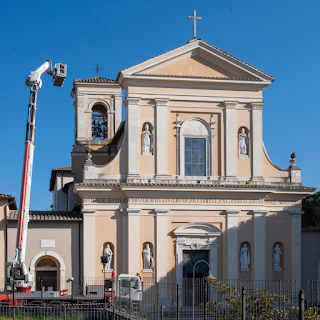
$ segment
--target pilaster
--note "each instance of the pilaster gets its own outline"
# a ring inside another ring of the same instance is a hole
[[[230,180],[234,181],[237,180],[236,173],[236,149],[237,151],[236,144],[236,109],[235,109],[238,102],[230,101],[224,101],[225,109],[225,135],[226,133],[225,140],[225,157],[226,169],[225,167],[226,175],[226,180]]]
[[[210,121],[209,125],[210,123],[211,137],[211,160],[210,175],[213,180],[214,172],[214,138],[215,122],[213,116],[213,114],[211,114]]]
[[[251,132],[252,142],[252,157],[251,161],[252,165],[252,181],[263,181],[262,162],[262,108],[265,103],[263,102],[257,102],[251,103],[252,111],[252,128]]]
[[[114,98],[114,102],[115,120],[115,130],[114,134],[117,131],[122,120],[122,97],[120,94],[119,96],[115,95]]]
[[[258,279],[261,280],[266,279],[266,215],[269,211],[257,210],[251,212],[253,216],[254,234],[253,257],[251,252],[251,258],[253,261],[254,275],[254,279]]]
[[[128,178],[139,178],[139,149],[140,151],[139,142],[140,137],[139,128],[139,119],[138,115],[140,98],[127,97],[125,101],[126,111],[126,121],[128,140]]]
[[[168,248],[167,241],[167,214],[169,210],[165,209],[155,209],[156,227],[156,231],[155,254],[155,268],[157,281],[167,276],[167,246]]]
[[[124,264],[128,268],[124,268],[128,274],[135,274],[141,270],[140,260],[141,258],[140,244],[139,225],[139,213],[142,209],[131,209],[127,208],[125,212],[123,212],[124,227],[126,228],[125,233],[123,231],[123,251],[125,255],[124,259]]]
[[[155,99],[155,108],[156,126],[155,130],[156,136],[155,146],[156,166],[156,177],[160,178],[167,175],[167,144],[168,146],[167,137],[167,107],[168,99]]]
[[[76,124],[76,141],[81,140],[85,140],[85,122],[84,103],[85,98],[84,94],[81,94],[77,93],[76,100],[76,109],[75,111],[77,119]]]
[[[299,288],[301,287],[301,217],[303,213],[304,212],[291,212],[291,266],[292,270],[291,271],[292,273],[291,278],[296,281],[296,287]]]
[[[239,261],[238,236],[238,218],[239,210],[225,210],[226,220],[226,232],[227,240],[226,238],[227,248],[227,279],[238,279]]]
[[[95,225],[95,215],[94,217],[95,210],[82,210],[83,218],[83,278],[91,278],[95,276],[95,264],[96,260],[95,253],[95,243],[94,238],[95,228],[94,223]],[[96,263],[100,263],[99,259]]]

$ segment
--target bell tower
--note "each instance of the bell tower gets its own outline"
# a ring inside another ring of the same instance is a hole
[[[72,153],[72,170],[75,175],[78,182],[82,180],[82,166],[85,160],[86,148],[89,147],[92,152],[92,159],[94,163],[100,165],[108,163],[113,157],[116,150],[112,149],[111,142],[120,126],[122,119],[122,87],[114,80],[103,78],[98,76],[93,78],[77,79],[74,80],[71,96],[74,100],[74,119],[75,141]]]

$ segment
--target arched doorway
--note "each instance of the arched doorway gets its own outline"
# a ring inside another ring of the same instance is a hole
[[[57,260],[52,257],[48,256],[44,256],[39,259],[36,263],[35,269],[36,287],[36,291],[42,291],[41,286],[46,291],[56,291],[60,290],[59,285],[59,272],[58,272],[60,268],[59,263]]]

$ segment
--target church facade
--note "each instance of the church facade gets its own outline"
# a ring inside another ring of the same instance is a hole
[[[77,179],[72,191],[81,199],[83,219],[83,276],[101,275],[100,256],[104,255],[104,249],[108,244],[113,253],[109,272],[134,274],[140,273],[142,277],[173,278],[191,277],[194,263],[201,259],[207,260],[213,277],[235,279],[294,279],[301,281],[301,199],[315,190],[301,185],[300,171],[293,156],[288,169],[281,169],[271,162],[264,147],[262,136],[263,89],[275,81],[273,77],[199,39],[195,39],[178,48],[119,72],[116,82],[102,78],[75,80],[73,91],[76,127],[75,147],[72,153],[72,171]],[[121,90],[125,89],[125,123],[121,123]],[[143,251],[149,246],[153,260],[148,269]]]
[[[157,280],[168,278],[191,278],[196,261],[204,260],[208,263],[195,269],[197,277],[205,277],[209,271],[214,277],[224,279],[295,279],[300,288],[301,271],[301,200],[315,189],[301,185],[301,173],[292,154],[289,167],[283,170],[272,163],[264,146],[262,136],[263,90],[274,81],[273,77],[200,39],[194,39],[182,46],[119,72],[116,80],[99,77],[75,80],[71,95],[74,100],[75,122],[75,139],[71,167],[53,169],[49,189],[55,192],[54,209],[64,211],[79,208],[81,214],[72,216],[77,247],[76,262],[69,259],[65,265],[64,276],[72,276],[73,271],[84,277],[96,277],[139,273],[142,278],[152,277]],[[27,254],[27,263],[37,265],[37,260],[50,255],[43,246],[40,253]],[[59,265],[64,258],[51,243],[50,251]],[[122,113],[123,97],[125,109],[125,122]],[[72,243],[72,237],[66,236],[66,243]],[[70,257],[74,254],[70,245]]]

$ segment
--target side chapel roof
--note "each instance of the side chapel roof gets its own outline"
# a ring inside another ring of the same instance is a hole
[[[80,212],[72,211],[30,211],[29,214],[30,221],[41,221],[45,220],[54,221],[82,221],[82,216]],[[7,220],[17,220],[18,218],[18,213],[19,215],[18,209],[14,211],[8,212],[7,216]]]

